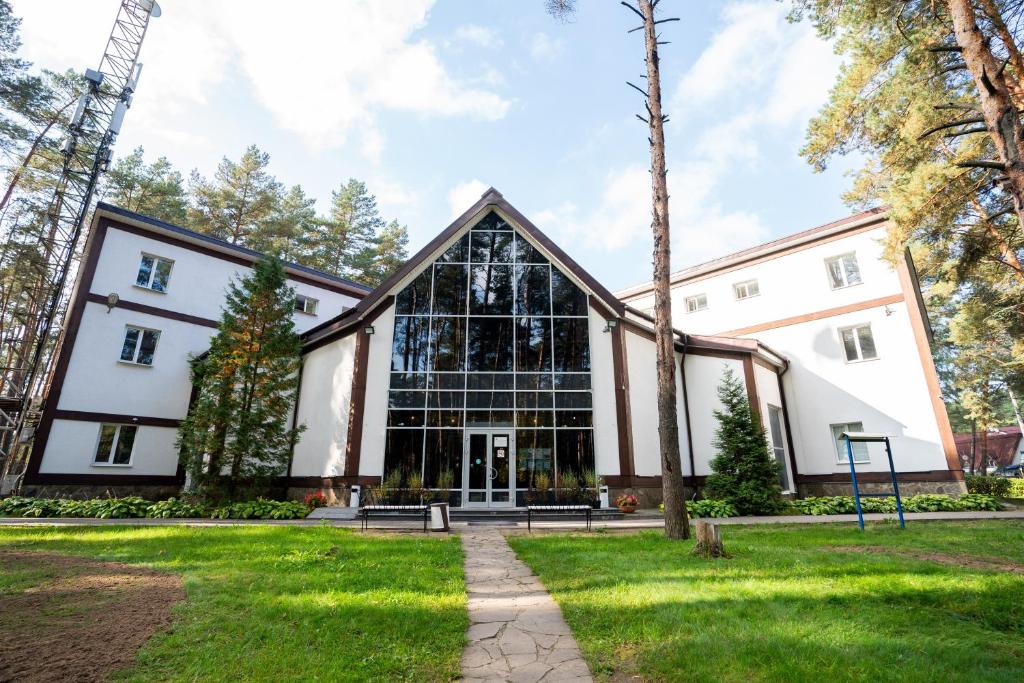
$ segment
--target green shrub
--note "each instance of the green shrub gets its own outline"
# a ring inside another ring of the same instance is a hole
[[[965,475],[965,482],[969,493],[976,494],[986,494],[998,497],[1006,497],[1010,494],[1011,480],[1005,477],[974,475]]]
[[[1007,480],[1009,483],[1009,491],[1008,496],[1015,498],[1024,498],[1024,478],[1013,478]]]
[[[964,511],[998,511],[1003,507],[994,496],[985,494],[974,494],[970,493],[962,495],[955,499],[958,509]]]
[[[723,500],[701,499],[703,500],[687,501],[687,508],[688,512],[691,517],[716,518],[735,517],[738,513],[734,506],[728,502]]]
[[[903,499],[904,512],[968,511],[999,510],[1001,506],[994,496],[983,494],[967,494],[954,498],[944,494],[922,494]],[[856,505],[853,496],[835,496],[833,497],[811,497],[792,501],[793,509],[802,514],[819,515],[856,514]],[[894,497],[877,498],[873,497],[861,497],[861,505],[863,513],[896,513],[896,502]]]
[[[192,503],[172,497],[172,498],[154,503],[150,505],[147,511],[146,516],[150,518],[196,518],[207,517],[211,514],[209,508],[201,504]]]
[[[30,506],[34,499],[26,497],[14,496],[0,500],[0,516],[23,516],[24,510]]]
[[[959,509],[956,502],[952,497],[942,494],[920,494],[904,499],[903,502],[904,510],[908,512],[923,512],[956,511]]]
[[[260,498],[252,501],[238,502],[222,506],[214,510],[211,515],[213,518],[226,519],[274,519],[281,520],[305,518],[309,513],[309,508],[301,503],[293,501],[285,501],[281,502]]]

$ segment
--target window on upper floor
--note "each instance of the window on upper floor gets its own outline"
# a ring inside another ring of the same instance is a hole
[[[847,432],[864,432],[863,422],[851,422],[849,423],[839,423],[830,425],[833,438],[839,463],[848,464],[849,458],[846,440],[842,435]],[[855,463],[865,463],[870,462],[867,443],[861,442],[854,442],[851,444]]]
[[[295,310],[306,314],[313,315],[317,314],[319,300],[314,298],[302,295],[296,295],[295,300]]]
[[[148,366],[152,365],[156,347],[160,334],[159,330],[148,329],[131,326],[127,326],[120,356],[122,362]]]
[[[94,456],[93,464],[100,465],[120,465],[125,466],[130,465],[132,453],[137,431],[137,425],[101,424],[100,433]]]
[[[685,298],[686,313],[691,313],[701,311],[707,309],[707,298],[706,294],[699,294],[697,295],[689,296]]]
[[[741,300],[757,296],[760,294],[758,280],[749,280],[733,284],[735,299]]]
[[[854,362],[878,358],[876,348],[870,324],[863,324],[839,329],[839,332],[847,362]]]
[[[173,264],[172,260],[143,253],[141,259],[137,279],[135,284],[140,287],[163,293],[167,288]]]
[[[862,281],[855,253],[848,253],[826,259],[825,263],[829,278],[831,289],[838,289],[861,283]]]

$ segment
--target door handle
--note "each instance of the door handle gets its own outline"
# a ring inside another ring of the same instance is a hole
[[[491,481],[497,478],[498,473],[497,469],[491,466],[488,466],[488,476]]]

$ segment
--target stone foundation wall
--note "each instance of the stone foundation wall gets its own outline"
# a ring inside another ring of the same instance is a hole
[[[636,496],[639,503],[639,508],[644,509],[657,508],[663,501],[663,492],[661,486],[655,487],[631,487],[621,488],[609,487],[609,503],[613,508],[615,505],[615,499],[620,495],[628,493]],[[697,490],[688,486],[684,488],[687,501],[692,499]]]
[[[84,499],[137,496],[154,501],[162,500],[179,495],[181,488],[175,485],[100,485],[78,484],[56,484],[34,485],[27,484],[22,487],[21,495],[42,498],[61,498]]]
[[[335,507],[348,507],[350,499],[350,486],[341,486],[339,487],[289,487],[287,491],[286,497],[291,500],[302,501],[305,496],[311,493],[318,492],[322,492],[327,498],[327,505]]]
[[[952,480],[950,481],[899,481],[900,496],[905,497],[921,494],[938,494],[959,495],[967,492],[965,482]],[[797,484],[800,497],[840,496],[853,496],[852,485],[848,482],[814,482]],[[862,493],[891,493],[892,489],[891,483],[864,482],[859,484],[859,488]]]

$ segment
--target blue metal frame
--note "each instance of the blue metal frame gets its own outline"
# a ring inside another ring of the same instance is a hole
[[[894,494],[896,499],[897,511],[901,529],[905,529],[905,523],[902,505],[889,437],[882,437],[857,439],[858,442],[867,443],[884,443],[886,449],[893,489],[893,493],[866,493],[862,494],[859,490],[852,447],[852,442],[848,434],[843,434],[846,442],[852,484],[858,518],[859,529],[864,530],[864,521],[860,497],[885,497]]]

